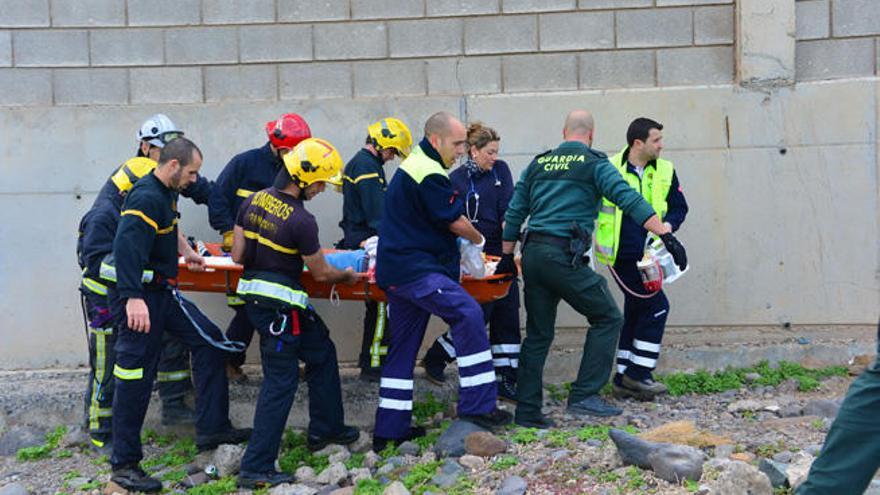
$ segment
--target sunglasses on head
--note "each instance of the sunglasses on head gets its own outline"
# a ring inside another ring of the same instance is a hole
[[[183,137],[184,134],[181,132],[167,132],[159,135],[158,138],[163,144],[167,144],[171,141],[178,138]]]

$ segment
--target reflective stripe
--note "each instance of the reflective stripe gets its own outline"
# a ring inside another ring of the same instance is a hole
[[[102,279],[115,283],[117,282],[117,276],[115,266],[102,262],[101,264],[99,273]],[[154,277],[154,271],[148,269],[143,271],[141,279],[143,283],[151,283]]]
[[[400,390],[413,390],[413,380],[409,379],[405,379],[389,378],[382,377],[380,381],[380,388],[386,388]]]
[[[129,209],[127,210],[123,210],[120,214],[120,216],[132,215],[136,216],[140,218],[149,225],[157,232],[159,230],[158,225],[156,222],[140,210]]]
[[[405,400],[391,399],[380,397],[379,404],[378,408],[386,409],[406,411],[412,411],[412,404],[413,404],[411,400]]]
[[[441,346],[450,358],[455,358],[456,354],[454,346],[448,341],[445,335],[441,335],[438,339],[438,341]]]
[[[631,352],[627,350],[618,350],[617,354],[617,358],[622,359],[628,360],[631,356]]]
[[[238,196],[243,198],[247,198],[254,194],[254,191],[246,190],[248,189],[238,188],[235,193]]]
[[[616,209],[614,205],[603,202],[600,207],[599,212],[601,213],[610,214],[614,214]]]
[[[232,306],[237,306],[246,304],[245,301],[236,295],[227,295],[227,305]]]
[[[648,352],[659,353],[661,348],[660,344],[656,344],[636,339],[633,340],[633,345],[636,349]]]
[[[666,313],[668,311],[664,309],[654,314],[653,316],[656,318]]]
[[[244,232],[244,236],[249,239],[256,240],[258,243],[268,247],[276,251],[286,254],[297,254],[300,252],[296,249],[288,248],[280,245],[262,236],[257,232],[245,230]]]
[[[355,184],[363,180],[374,178],[379,179],[379,173],[369,173],[361,175],[356,178],[352,179],[351,177],[347,176],[343,176],[343,179],[353,184]]]
[[[501,358],[497,359],[493,359],[493,366],[498,367],[507,367],[511,366],[511,360],[508,358]]]
[[[626,371],[627,367],[627,366],[620,364],[618,364],[617,367],[617,371],[619,374],[623,374]]]
[[[496,376],[494,371],[489,371],[474,376],[466,377],[460,377],[460,387],[474,387],[497,381],[496,380]]]
[[[513,358],[510,359],[512,369],[513,368],[518,368],[518,361],[520,360]]]
[[[91,443],[98,447],[102,447],[105,445],[104,442],[98,440],[94,438],[90,438]]]
[[[107,295],[107,289],[106,285],[100,283],[95,280],[90,278],[84,277],[82,280],[82,284],[85,288],[98,295],[105,296]]]
[[[167,382],[182,381],[190,378],[191,374],[190,370],[179,370],[181,371],[163,372],[158,372],[157,376],[159,382]]]
[[[458,365],[461,369],[461,367],[466,367],[471,366],[492,360],[492,356],[491,352],[487,349],[487,350],[477,353],[465,356],[458,357]]]
[[[89,409],[89,426],[90,430],[98,430],[100,426],[99,419],[101,417],[101,410],[98,399],[101,391],[101,385],[104,381],[106,370],[105,366],[106,358],[106,334],[95,329],[89,328],[95,336],[95,369],[94,380],[92,385]],[[111,417],[109,415],[102,417]]]
[[[138,380],[143,378],[143,368],[129,369],[122,368],[120,365],[116,364],[114,367],[114,376],[120,379],[125,380]]]
[[[521,348],[521,344],[500,344],[496,345],[492,345],[490,349],[491,349],[492,353],[501,353],[510,354],[519,353]]]
[[[110,328],[95,328],[89,327],[89,332],[98,335],[112,335],[114,329]]]
[[[645,367],[653,369],[656,365],[656,359],[642,357],[634,354],[630,357],[630,361],[634,364]]]
[[[98,411],[98,416],[103,418],[112,417],[112,408],[99,408]]]
[[[177,223],[178,223],[178,219],[174,218],[171,225],[168,227],[160,229],[157,230],[157,234],[161,235],[171,233],[174,229]]]
[[[295,290],[281,284],[257,279],[250,280],[240,279],[237,289],[238,294],[260,296],[284,302],[290,305],[306,309],[309,300],[307,292]]]
[[[387,346],[382,346],[381,342],[384,336],[385,324],[387,312],[387,304],[383,302],[377,303],[377,315],[374,328],[374,333],[372,342],[370,349],[371,367],[379,367],[381,364],[381,356],[387,354]]]

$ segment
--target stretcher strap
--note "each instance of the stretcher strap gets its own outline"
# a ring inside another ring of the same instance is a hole
[[[197,331],[202,338],[211,345],[216,348],[228,352],[242,352],[246,350],[247,344],[243,342],[229,340],[221,331],[222,339],[219,341],[209,336],[195,320],[187,309],[184,303],[185,298],[180,293],[179,289],[175,287],[171,290],[181,309],[187,318]]]

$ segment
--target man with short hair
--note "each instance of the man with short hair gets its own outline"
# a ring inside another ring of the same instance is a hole
[[[196,444],[201,451],[211,449],[222,443],[239,443],[249,438],[250,430],[233,428],[228,417],[228,385],[223,365],[225,355],[210,338],[223,333],[191,303],[181,296],[176,286],[179,251],[191,270],[204,270],[205,260],[190,247],[178,229],[177,201],[179,192],[197,180],[202,161],[201,151],[187,138],[177,138],[166,144],[160,155],[157,168],[137,182],[126,197],[115,239],[113,251],[117,283],[109,292],[112,313],[117,320],[116,362],[114,368],[116,388],[113,404],[113,452],[110,459],[113,469],[111,480],[130,491],[154,492],[163,489],[160,481],[147,475],[138,464],[143,457],[140,436],[161,349],[162,337],[166,331],[175,334],[190,348],[196,389]]]
[[[578,375],[572,385],[567,412],[577,415],[606,416],[619,415],[622,411],[599,396],[600,389],[607,383],[622,320],[620,313],[607,289],[607,282],[591,269],[585,256],[590,244],[590,238],[602,196],[609,198],[640,225],[659,235],[679,266],[686,266],[686,252],[641,196],[627,184],[603,153],[592,149],[594,126],[592,114],[584,109],[568,113],[563,130],[564,142],[554,149],[537,156],[521,174],[505,217],[501,258],[495,274],[517,274],[513,253],[524,223],[528,218],[528,231],[524,242],[522,268],[527,316],[526,337],[522,344],[518,369],[516,423],[525,427],[550,428],[553,421],[544,417],[541,409],[543,404],[542,381],[544,364],[554,337],[557,306],[563,299],[587,319],[591,326],[586,337]]]
[[[457,236],[481,248],[486,241],[465,216],[462,202],[454,191],[446,170],[465,152],[466,130],[462,122],[445,112],[437,112],[426,121],[424,138],[401,164],[388,187],[383,218],[380,227],[377,263],[377,281],[388,297],[390,341],[388,356],[382,371],[373,447],[375,451],[383,450],[386,446],[424,435],[424,429],[411,426],[413,390],[413,368],[431,314],[441,317],[449,326],[458,359],[460,385],[457,411],[460,418],[488,428],[510,423],[510,414],[497,408],[497,388],[491,353],[480,305],[460,286],[460,259]]]

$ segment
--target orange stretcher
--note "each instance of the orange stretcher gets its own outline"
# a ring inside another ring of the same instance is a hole
[[[223,255],[219,244],[205,243],[209,254],[206,258],[208,270],[201,272],[190,271],[184,262],[180,261],[177,281],[179,289],[187,291],[224,293],[234,292],[243,269],[241,265],[232,262],[231,258]],[[386,294],[374,283],[369,282],[366,273],[361,273],[361,279],[353,285],[316,282],[306,269],[302,274],[300,281],[310,298],[325,299],[386,301]],[[511,277],[504,275],[491,275],[481,279],[465,276],[460,283],[464,289],[474,297],[477,302],[481,304],[497,300],[506,296],[512,282]],[[325,254],[336,250],[324,249]]]

